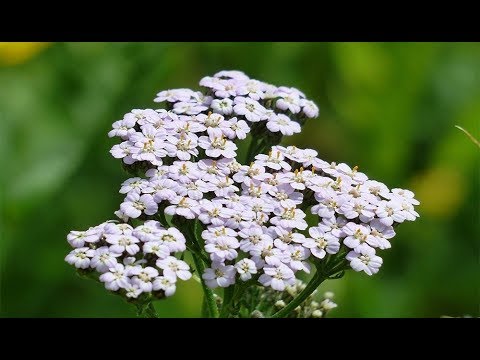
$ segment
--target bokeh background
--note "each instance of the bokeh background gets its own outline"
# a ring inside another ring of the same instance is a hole
[[[391,250],[383,252],[384,266],[378,276],[370,277],[350,272],[342,280],[323,283],[321,290],[334,290],[339,307],[330,313],[332,317],[426,317],[480,315],[479,250],[480,149],[453,125],[460,125],[480,138],[480,43],[86,43],[24,44],[0,43],[0,204],[0,317],[135,317],[134,309],[115,296],[107,294],[100,284],[80,279],[63,259],[69,249],[65,236],[72,229],[85,229],[112,217],[122,200],[118,185],[128,177],[108,151],[115,141],[106,136],[112,122],[133,108],[154,107],[153,98],[158,90],[180,87],[195,87],[202,76],[224,69],[240,69],[252,77],[278,85],[294,86],[302,90],[321,107],[321,117],[307,123],[302,133],[289,139],[290,143],[317,149],[322,159],[357,165],[371,177],[382,181],[391,187],[411,188],[421,202],[418,221],[400,226]],[[180,286],[175,296],[156,305],[161,316],[180,317],[199,317],[201,289],[193,280]]]

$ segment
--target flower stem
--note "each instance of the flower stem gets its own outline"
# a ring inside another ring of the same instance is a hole
[[[228,317],[230,311],[231,304],[234,299],[233,295],[234,295],[235,290],[234,285],[231,285],[231,286],[224,288],[224,296],[222,309],[220,313],[220,317],[223,318]]]
[[[205,270],[205,266],[202,260],[194,253],[191,253],[198,273],[200,278],[209,315],[209,317],[217,318],[219,317],[219,313],[212,289],[208,288],[202,276]]]
[[[302,292],[282,309],[277,312],[270,317],[274,318],[281,318],[285,317],[298,306],[305,301],[326,278],[324,275],[317,271],[313,277]]]

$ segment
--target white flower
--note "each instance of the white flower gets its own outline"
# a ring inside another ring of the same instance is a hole
[[[329,232],[335,237],[340,238],[342,235],[342,230],[343,226],[347,224],[347,220],[341,216],[333,216],[329,218],[323,218],[321,223],[318,224],[318,228],[325,233],[325,232]]]
[[[367,275],[371,275],[377,273],[383,262],[382,258],[375,255],[375,250],[372,248],[362,248],[360,252],[351,251],[347,254],[346,259],[350,261],[350,265],[352,269],[358,272],[363,270]]]
[[[105,288],[112,291],[116,291],[120,288],[127,288],[129,285],[129,279],[125,267],[121,264],[117,263],[108,269],[108,271],[100,275],[99,280],[105,284]]]
[[[138,218],[143,212],[147,215],[151,215],[155,214],[158,210],[158,205],[150,194],[144,194],[140,196],[137,192],[130,192],[126,197],[124,202],[120,205],[120,209],[123,213],[129,217],[134,218]]]
[[[266,127],[272,132],[280,132],[284,135],[289,136],[293,135],[295,133],[300,133],[301,129],[300,124],[292,120],[287,116],[283,114],[276,114],[269,118]]]
[[[138,226],[133,230],[132,235],[144,242],[153,241],[158,241],[160,236],[160,232],[163,228],[159,222],[154,220],[145,221],[143,225]]]
[[[71,231],[67,236],[67,240],[72,247],[78,248],[84,246],[85,242],[90,243],[94,243],[99,241],[102,234],[97,228],[91,228],[86,231]]]
[[[193,134],[186,136],[185,134],[181,134],[179,137],[173,136],[167,136],[166,140],[173,146],[168,150],[168,155],[171,157],[176,157],[181,160],[190,160],[192,156],[196,157],[199,153],[197,149],[197,136]]]
[[[113,252],[121,254],[126,251],[129,255],[134,255],[141,250],[137,244],[140,241],[136,237],[129,235],[106,235],[106,243],[112,244],[109,249]]]
[[[151,292],[153,288],[153,284],[152,283],[155,278],[159,275],[158,271],[152,267],[147,267],[143,268],[140,266],[134,266],[128,270],[130,276],[134,275],[132,279],[132,283],[137,285],[144,292]]]
[[[157,267],[163,270],[163,275],[168,277],[172,277],[179,278],[182,280],[186,280],[190,279],[192,275],[189,270],[191,269],[185,261],[179,260],[172,256],[168,256],[167,258],[163,259],[158,259],[156,262]]]
[[[243,120],[239,120],[238,121],[236,117],[234,117],[228,120],[229,125],[229,129],[225,132],[225,135],[230,139],[238,138],[239,139],[245,139],[247,135],[250,131],[250,128],[247,123]]]
[[[165,208],[165,214],[172,215],[172,216],[176,214],[184,217],[188,219],[194,219],[199,211],[199,207],[198,202],[187,197],[178,196],[171,200],[170,201],[171,205]]]
[[[169,256],[170,254],[170,250],[168,246],[162,244],[162,242],[158,241],[149,241],[143,245],[143,251],[146,255],[150,253],[155,254],[158,258],[163,259]]]
[[[371,231],[370,235],[374,237],[376,240],[380,249],[386,249],[391,248],[391,244],[390,244],[389,240],[395,236],[395,232],[392,226],[388,226],[383,224],[379,219],[373,219],[370,223]]]
[[[334,236],[330,233],[326,233],[319,227],[312,227],[308,229],[310,238],[306,238],[302,245],[309,248],[313,256],[322,259],[325,257],[326,253],[330,254],[334,254],[338,252],[340,248],[340,244],[338,238]]]
[[[216,240],[216,241],[209,243],[205,245],[205,251],[210,254],[210,258],[215,262],[223,262],[226,260],[231,260],[235,259],[238,255],[238,253],[235,249],[239,247],[238,241],[234,238],[228,238],[224,237]]]
[[[287,247],[283,254],[282,261],[287,264],[292,270],[297,271],[301,270],[307,272],[305,273],[310,273],[310,266],[305,260],[310,256],[310,250],[300,245],[292,245]]]
[[[381,223],[387,226],[391,226],[395,222],[399,223],[404,222],[405,218],[402,213],[403,208],[400,203],[394,200],[389,201],[381,201],[378,205],[376,210],[376,214],[378,217]]]
[[[136,131],[132,128],[136,125],[137,119],[133,114],[129,113],[124,116],[122,120],[117,121],[112,124],[113,129],[108,134],[109,137],[113,137],[117,136],[122,138],[123,140],[127,140],[130,135]]]
[[[150,183],[146,180],[138,177],[133,177],[135,178],[130,178],[123,182],[119,191],[119,193],[124,194],[126,194],[134,191],[140,194],[147,186]]]
[[[98,272],[102,273],[106,272],[109,268],[114,267],[117,263],[117,257],[121,256],[121,253],[117,253],[110,250],[108,246],[103,246],[96,249],[93,257],[90,262],[90,267],[95,268]]]
[[[187,183],[200,178],[200,173],[198,170],[198,164],[187,161],[174,161],[173,165],[169,166],[168,176],[173,180],[178,181],[181,183]]]
[[[255,156],[256,162],[259,165],[268,167],[277,171],[283,169],[287,171],[291,171],[291,166],[284,160],[284,156],[281,152],[277,150],[278,151],[270,151],[269,155],[261,154]]]
[[[267,286],[271,286],[275,290],[280,291],[284,291],[287,285],[293,285],[295,282],[295,277],[293,271],[287,266],[283,264],[279,264],[278,266],[268,266],[264,267],[264,273],[259,277],[259,281],[262,285]]]
[[[175,293],[176,289],[176,277],[162,276],[158,276],[153,282],[153,290],[156,290],[154,291],[160,290],[164,291],[165,296],[168,297],[172,296]]]
[[[252,122],[256,122],[267,119],[266,110],[259,102],[250,98],[240,97],[236,97],[234,100],[234,104],[233,111],[238,115],[243,115],[248,121]]]
[[[126,296],[129,298],[137,298],[142,292],[138,284],[137,284],[130,282],[125,288],[126,292]]]
[[[305,115],[309,118],[314,118],[318,117],[319,113],[319,109],[316,104],[312,101],[304,99],[303,98],[300,102],[301,107],[302,105],[302,110]]]
[[[134,150],[134,144],[129,141],[125,141],[120,144],[115,145],[111,148],[110,152],[114,158],[121,159],[123,159],[124,164],[132,164],[136,161],[132,156]]]
[[[342,230],[348,236],[342,241],[346,246],[353,249],[357,252],[359,252],[363,249],[369,250],[370,246],[374,247],[378,247],[378,242],[374,236],[370,235],[370,228],[367,224],[366,226],[350,222],[344,226]]]
[[[301,209],[295,208],[295,203],[289,200],[285,200],[281,205],[274,210],[275,217],[271,218],[270,222],[274,225],[280,226],[284,228],[291,229],[296,228],[300,230],[305,230],[308,225],[304,219],[306,215]]]
[[[253,225],[248,228],[243,228],[238,234],[243,240],[240,241],[240,249],[245,252],[248,252],[253,249],[253,247],[257,245],[263,241],[267,241],[272,242],[272,238],[268,234],[263,231],[262,227],[257,225]]]
[[[238,274],[240,274],[240,278],[242,281],[246,281],[251,279],[252,278],[252,274],[256,274],[257,273],[257,269],[254,262],[251,259],[245,258],[235,263],[235,268]]]
[[[227,98],[222,98],[224,99],[213,99],[211,105],[210,105],[214,112],[225,115],[230,115],[233,111],[233,102],[231,99]]]
[[[206,285],[210,288],[215,288],[219,286],[224,288],[229,286],[235,283],[235,275],[236,271],[233,265],[226,265],[219,263],[213,262],[211,268],[207,268],[202,276],[205,281]]]
[[[216,158],[222,156],[230,159],[236,157],[236,153],[237,147],[234,143],[226,138],[222,136],[221,137],[205,136],[201,136],[199,139],[199,146],[204,149],[207,156]]]
[[[95,254],[95,250],[90,249],[86,247],[81,247],[83,248],[77,248],[73,250],[66,256],[65,261],[72,265],[73,265],[77,268],[85,269],[89,267],[90,266],[91,256],[92,258]]]
[[[171,227],[165,230],[161,230],[159,234],[160,241],[169,248],[170,252],[180,252],[186,250],[186,240],[183,234],[177,229],[173,227]]]

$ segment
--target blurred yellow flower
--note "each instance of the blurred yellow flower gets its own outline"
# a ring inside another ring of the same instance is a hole
[[[28,60],[37,54],[45,48],[50,45],[50,43],[44,42],[0,42],[0,66],[10,66],[19,64],[24,62]]]
[[[421,203],[418,210],[421,213],[438,218],[446,218],[455,214],[464,200],[466,184],[464,179],[461,174],[455,168],[443,167],[434,167],[419,175],[413,180],[412,189],[415,193],[417,198]]]

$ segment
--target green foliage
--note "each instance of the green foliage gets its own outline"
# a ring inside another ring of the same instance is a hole
[[[83,229],[112,217],[123,197],[115,191],[128,176],[108,151],[115,142],[106,136],[112,122],[133,108],[155,107],[153,97],[159,90],[178,87],[196,87],[199,77],[224,69],[239,69],[254,78],[280,85],[290,85],[302,90],[320,106],[320,118],[306,123],[302,133],[288,141],[299,146],[315,148],[323,159],[357,165],[362,171],[392,187],[411,188],[421,202],[418,221],[400,227],[392,249],[385,252],[384,265],[378,276],[370,277],[349,271],[342,280],[324,282],[319,291],[334,290],[339,307],[328,316],[404,317],[409,316],[430,317],[471,315],[478,316],[479,292],[479,168],[480,151],[455,125],[460,125],[478,139],[480,118],[480,46],[474,43],[353,43],[157,43],[58,43],[51,46],[25,63],[0,68],[0,190],[0,316],[95,316],[108,317],[135,316],[135,308],[113,295],[107,295],[101,284],[80,279],[63,259],[69,250],[65,237],[71,229]],[[176,296],[157,303],[156,308],[161,317],[200,316],[202,287],[194,280],[180,284]]]

